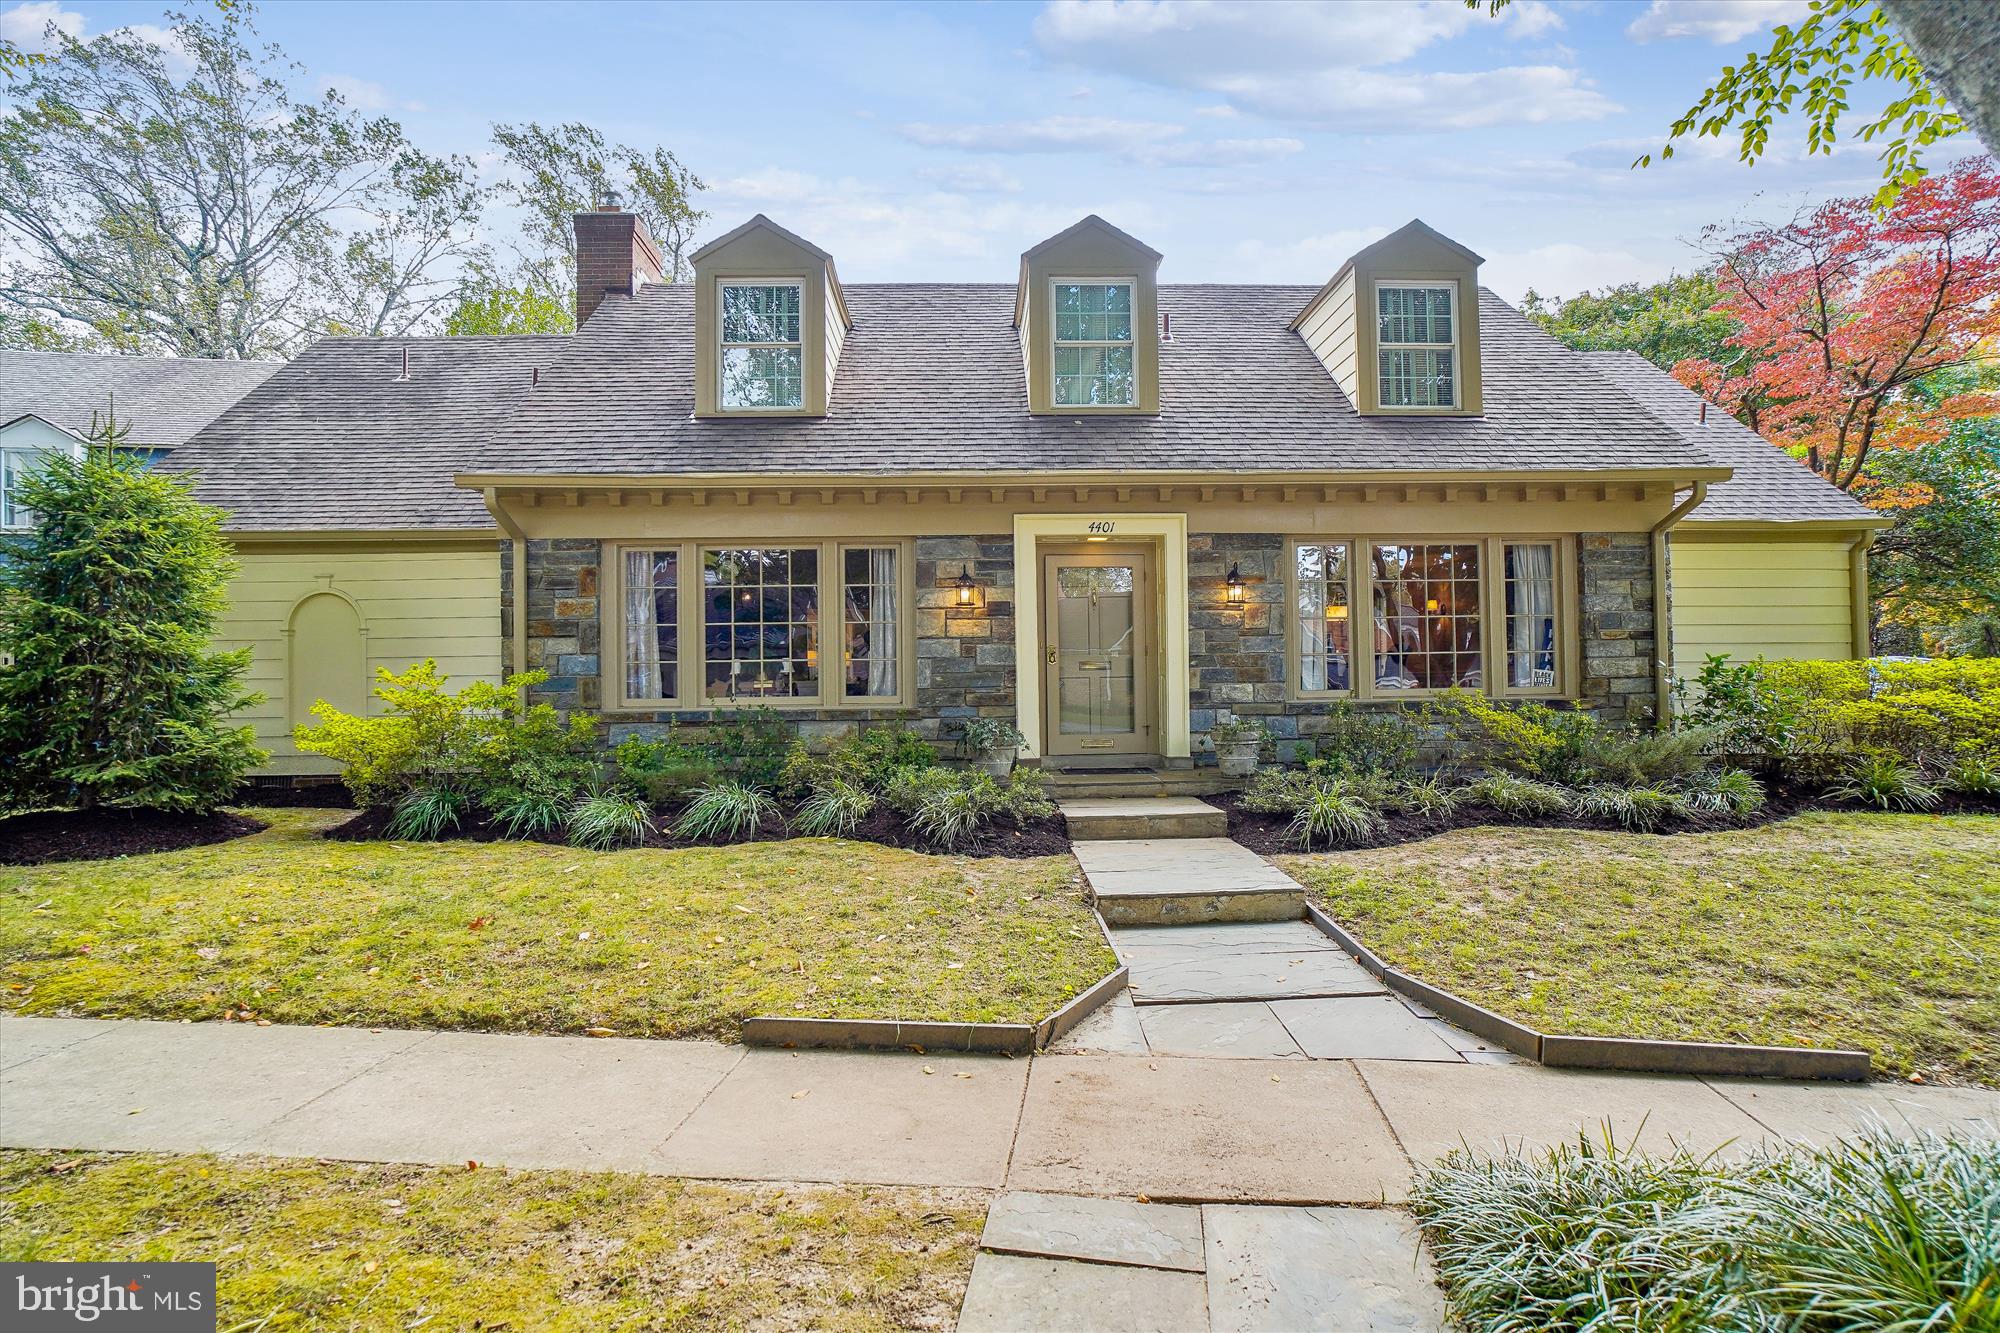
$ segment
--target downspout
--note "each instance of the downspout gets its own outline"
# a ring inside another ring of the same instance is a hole
[[[496,487],[485,487],[482,492],[486,507],[510,542],[513,592],[512,620],[511,669],[505,674],[516,675],[524,673],[527,644],[527,600],[527,538],[523,529],[512,519],[498,499]]]
[[[1868,530],[1858,535],[1849,546],[1851,610],[1851,648],[1854,658],[1864,660],[1872,656],[1872,623],[1867,555],[1876,537],[1875,530]]]
[[[1656,727],[1664,729],[1669,725],[1673,682],[1673,639],[1670,609],[1667,534],[1684,516],[1702,503],[1707,493],[1707,482],[1696,481],[1688,498],[1676,506],[1650,529],[1653,572],[1653,598],[1655,613],[1655,691]]]

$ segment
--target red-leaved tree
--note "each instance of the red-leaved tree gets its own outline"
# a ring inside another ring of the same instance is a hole
[[[1925,488],[1875,485],[1866,468],[1875,451],[1916,449],[1944,437],[1954,418],[2000,411],[1992,394],[1968,393],[1934,402],[1908,392],[1915,382],[1935,372],[1975,361],[2000,331],[2000,169],[1982,155],[1911,185],[1888,211],[1877,213],[1866,199],[1834,200],[1778,226],[1708,234],[1709,249],[1718,256],[1719,309],[1739,322],[1729,361],[1695,358],[1675,365],[1675,376],[1838,485],[1883,508],[1907,507],[1930,499]]]

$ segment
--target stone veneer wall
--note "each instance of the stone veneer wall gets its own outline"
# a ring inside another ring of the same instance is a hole
[[[1012,541],[1005,536],[923,538],[915,543],[916,604],[912,609],[916,634],[914,707],[784,709],[807,738],[830,738],[872,720],[904,719],[925,735],[950,739],[961,719],[977,714],[1011,716],[1014,708],[1014,594]],[[601,547],[596,539],[537,539],[527,542],[527,669],[548,671],[550,679],[530,693],[532,700],[565,709],[601,710],[601,645],[604,626],[600,595]],[[662,734],[670,721],[698,722],[713,716],[711,709],[605,712],[607,739]],[[515,610],[511,552],[502,544],[502,633],[511,646]],[[973,606],[959,606],[955,580],[968,567],[980,586]]]
[[[1277,534],[1199,533],[1190,535],[1191,729],[1197,761],[1203,761],[1209,732],[1219,711],[1263,718],[1274,733],[1276,758],[1285,763],[1313,758],[1315,736],[1323,729],[1326,704],[1286,700],[1284,536]],[[1582,534],[1577,543],[1582,676],[1577,706],[1610,721],[1644,722],[1651,719],[1655,641],[1650,537],[1644,533]],[[1244,602],[1232,606],[1223,599],[1226,575],[1234,564],[1246,584]]]
[[[902,719],[927,735],[949,740],[960,720],[976,714],[1011,717],[1015,703],[1015,576],[1012,540],[1001,535],[922,538],[915,543],[915,684],[913,708],[785,710],[807,737],[832,737],[868,720]],[[1198,761],[1218,710],[1264,717],[1277,737],[1277,758],[1289,762],[1311,757],[1326,705],[1286,701],[1284,538],[1278,534],[1198,533],[1189,535],[1191,726]],[[1650,538],[1644,533],[1583,534],[1577,542],[1582,675],[1578,705],[1607,719],[1640,722],[1651,719],[1655,636]],[[602,620],[599,599],[600,545],[590,538],[529,541],[527,667],[551,673],[532,698],[563,708],[599,709]],[[711,715],[706,709],[605,714],[610,739],[660,732],[670,720],[699,721]],[[514,604],[511,557],[502,544],[502,633],[511,645]],[[980,588],[973,606],[959,607],[954,582],[968,565]],[[1223,581],[1234,564],[1247,583],[1244,603],[1226,604]]]

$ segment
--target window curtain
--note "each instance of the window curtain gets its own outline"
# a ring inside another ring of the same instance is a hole
[[[1514,588],[1513,622],[1511,627],[1512,687],[1531,687],[1553,684],[1554,620],[1554,549],[1546,544],[1521,544],[1508,547]]]
[[[874,548],[869,553],[869,600],[867,617],[870,658],[867,685],[869,696],[895,696],[898,691],[897,587],[896,552],[895,548]]]
[[[632,698],[664,698],[661,686],[661,668],[654,577],[654,554],[650,551],[628,551],[625,555],[624,577],[627,695]]]

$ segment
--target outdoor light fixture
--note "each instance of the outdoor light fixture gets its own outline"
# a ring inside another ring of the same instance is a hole
[[[1241,603],[1245,598],[1245,586],[1238,566],[1233,563],[1226,577],[1226,594],[1228,602]]]
[[[977,584],[975,580],[970,574],[968,565],[964,565],[960,576],[955,582],[958,604],[964,606],[973,605]]]

